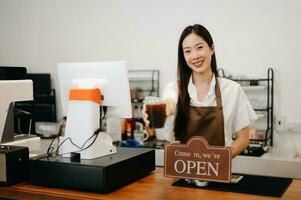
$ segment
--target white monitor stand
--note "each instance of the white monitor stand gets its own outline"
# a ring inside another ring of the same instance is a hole
[[[29,148],[28,141],[14,141],[14,134],[12,125],[13,115],[12,109],[13,107],[12,103],[18,101],[26,101],[33,100],[33,85],[32,80],[1,80],[0,83],[0,139],[1,144],[11,145],[28,146]],[[25,145],[22,144],[25,142]]]
[[[63,114],[67,116],[65,134],[61,141],[67,141],[62,143],[60,150],[60,155],[69,156],[69,152],[76,152],[80,153],[82,159],[91,159],[116,153],[116,148],[112,143],[113,141],[109,134],[103,132],[99,133],[93,144],[90,143],[94,140],[88,140],[99,126],[99,121],[100,117],[99,112],[99,106],[107,107],[106,118],[131,118],[132,113],[128,75],[125,61],[114,61],[112,62],[99,62],[77,63],[58,63],[58,74]],[[90,101],[69,100],[69,92],[71,88],[84,89],[84,88],[88,89],[99,88],[101,92],[102,100],[98,105]],[[71,138],[74,145],[66,138]],[[88,146],[90,148],[83,148],[83,145]],[[119,134],[121,138],[121,127]]]

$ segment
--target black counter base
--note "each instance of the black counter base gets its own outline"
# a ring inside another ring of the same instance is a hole
[[[71,162],[69,158],[65,157],[47,158],[41,158],[37,157],[29,159],[29,170],[28,183],[39,185],[50,187],[67,188],[72,189],[89,191],[103,193],[108,193],[127,184],[139,179],[147,175],[152,171],[155,170],[155,149],[137,148],[127,148],[117,147],[117,153],[107,156],[89,160],[85,159],[81,159],[80,162]]]

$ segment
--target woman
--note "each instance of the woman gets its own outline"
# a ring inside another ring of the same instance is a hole
[[[166,86],[163,96],[167,103],[166,114],[168,116],[175,115],[174,126],[174,131],[175,139],[184,143],[191,137],[198,135],[204,137],[210,145],[219,146],[230,146],[232,150],[232,157],[236,156],[248,146],[249,142],[249,127],[251,120],[256,119],[256,115],[242,89],[238,83],[217,76],[217,68],[214,43],[210,34],[206,28],[201,25],[196,24],[185,28],[181,35],[178,46],[178,83],[171,83]],[[147,126],[149,123],[144,105],[143,114],[144,120]],[[233,143],[232,136],[235,133],[235,140]]]

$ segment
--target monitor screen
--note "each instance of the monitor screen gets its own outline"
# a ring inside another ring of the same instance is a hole
[[[65,117],[67,113],[69,90],[72,86],[73,88],[72,82],[77,79],[96,79],[100,80],[105,84],[102,84],[100,89],[104,99],[101,104],[101,106],[108,106],[107,117],[110,118],[131,118],[132,112],[130,97],[130,93],[128,76],[128,72],[124,61],[118,61],[114,62],[99,62],[77,63],[58,63],[58,75],[63,114]]]

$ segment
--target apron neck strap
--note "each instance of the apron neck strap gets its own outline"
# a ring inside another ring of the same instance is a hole
[[[222,100],[220,88],[218,78],[216,75],[214,75],[216,80],[215,90],[215,94],[216,98],[217,107],[222,108]]]

